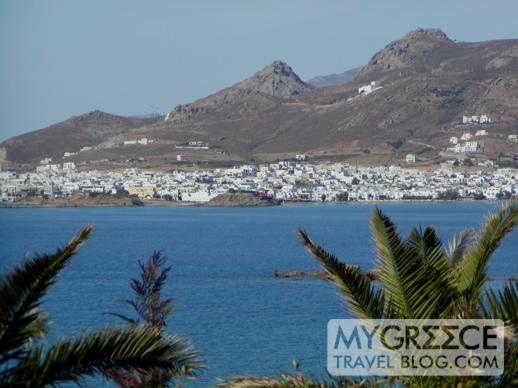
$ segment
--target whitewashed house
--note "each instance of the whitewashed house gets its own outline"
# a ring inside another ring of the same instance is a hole
[[[410,163],[412,164],[416,162],[416,158],[415,154],[407,154],[406,157],[406,163]]]

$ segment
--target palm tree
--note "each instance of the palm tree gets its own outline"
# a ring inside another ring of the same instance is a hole
[[[121,370],[144,373],[157,369],[176,374],[182,374],[186,367],[196,370],[199,355],[188,342],[174,335],[166,335],[152,326],[138,325],[129,328],[107,327],[98,331],[87,332],[75,338],[65,338],[52,345],[43,344],[43,339],[48,330],[49,318],[41,309],[42,299],[55,281],[57,276],[65,267],[94,229],[92,225],[83,229],[65,246],[52,254],[36,256],[15,267],[0,278],[0,386],[28,387],[54,385],[66,382],[80,383],[85,376],[107,375],[114,370]]]
[[[504,386],[518,382],[517,364],[512,362],[518,360],[516,333],[518,329],[518,282],[509,281],[499,292],[487,288],[487,268],[492,255],[504,238],[518,224],[518,202],[508,202],[497,212],[489,214],[478,232],[466,230],[452,240],[447,247],[443,246],[434,227],[413,228],[406,239],[401,237],[392,221],[377,208],[372,212],[371,227],[376,250],[377,277],[362,271],[359,266],[341,262],[338,258],[313,242],[304,230],[299,229],[299,236],[303,244],[322,265],[339,290],[351,312],[360,318],[371,319],[391,318],[396,319],[489,318],[502,319],[512,333],[507,344],[506,357],[506,372],[498,383]],[[429,386],[433,381],[429,378],[420,382]]]
[[[148,325],[166,334],[167,325],[166,320],[174,311],[173,298],[162,298],[162,291],[172,267],[166,265],[166,258],[161,251],[154,251],[146,262],[138,261],[140,272],[140,277],[131,279],[130,284],[135,298],[122,301],[134,310],[136,317],[132,317],[118,313],[111,313],[133,327],[142,324]],[[170,385],[176,376],[182,379],[191,377],[191,371],[187,365],[183,369],[184,375],[179,376],[170,372],[157,369],[145,374],[117,370],[110,374],[112,379],[121,387],[164,387]]]

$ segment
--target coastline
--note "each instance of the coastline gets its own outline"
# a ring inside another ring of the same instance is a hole
[[[204,203],[185,201],[172,201],[152,199],[143,199],[141,205],[136,205],[129,202],[84,202],[78,203],[65,201],[15,202],[0,202],[0,209],[3,208],[15,209],[20,208],[92,208],[115,207],[191,207],[204,207],[208,208],[213,207],[233,208],[258,207],[273,207],[271,206],[252,206],[235,204],[231,205],[226,204],[214,204],[208,205]],[[467,198],[453,200],[373,200],[351,201],[344,202],[336,201],[327,201],[325,202],[317,201],[282,202],[281,206],[321,205],[325,206],[332,205],[341,205],[345,206],[363,204],[381,204],[385,203],[396,204],[429,203],[473,203],[477,202],[484,203],[498,203],[506,200],[478,200]]]

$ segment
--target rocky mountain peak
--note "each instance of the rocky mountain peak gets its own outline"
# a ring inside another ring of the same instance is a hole
[[[71,117],[70,120],[108,120],[118,116],[98,110],[94,110],[89,112],[88,112],[75,116]]]
[[[259,73],[262,73],[266,75],[271,74],[276,74],[288,77],[293,77],[299,79],[298,76],[289,65],[285,62],[278,60],[276,60],[269,65],[263,68]]]
[[[300,78],[286,62],[276,60],[236,86],[259,93],[276,97],[288,98],[302,94],[306,90],[312,88],[312,87],[304,83]]]
[[[429,70],[430,62],[429,54],[434,52],[437,48],[449,46],[455,44],[441,29],[427,29],[419,28],[406,34],[400,39],[392,42],[383,49],[375,54],[357,76],[357,80],[363,81],[373,77],[383,79],[390,75],[394,70],[400,71],[404,69],[412,69],[411,72],[421,72]]]
[[[224,107],[225,109],[229,108],[237,112],[235,107],[244,105],[251,106],[261,106],[272,103],[272,97],[286,99],[299,96],[307,90],[313,89],[313,86],[304,83],[300,78],[286,62],[276,60],[248,78],[234,85],[209,96],[185,105],[179,105],[165,117],[165,121],[170,120],[175,121],[180,120],[189,119],[201,113],[206,113]]]
[[[435,29],[431,28],[427,29],[421,28],[409,32],[402,37],[401,41],[424,40],[432,41],[441,42],[439,41],[447,42],[451,42],[451,39],[440,29]]]

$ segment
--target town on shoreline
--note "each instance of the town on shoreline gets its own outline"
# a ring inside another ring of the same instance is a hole
[[[231,168],[217,168],[210,170],[161,172],[139,170],[133,167],[122,171],[103,171],[99,170],[79,171],[73,162],[53,165],[49,159],[42,161],[35,171],[26,172],[12,171],[0,171],[0,202],[5,206],[27,205],[60,206],[115,206],[153,204],[204,204],[226,193],[243,192],[278,203],[287,202],[319,202],[433,200],[452,200],[481,199],[494,200],[510,198],[518,193],[517,181],[518,169],[501,168],[490,171],[458,171],[450,164],[440,165],[437,169],[428,171],[392,166],[353,166],[342,163],[314,163],[284,161],[268,164],[235,166]]]

